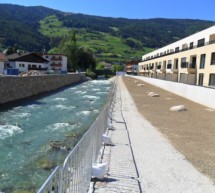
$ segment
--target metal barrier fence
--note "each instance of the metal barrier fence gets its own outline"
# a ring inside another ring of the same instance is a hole
[[[108,104],[99,115],[95,121],[78,143],[68,155],[64,162],[63,167],[57,166],[46,181],[38,191],[37,193],[86,193],[89,187],[91,175],[92,164],[96,162],[102,143],[102,135],[105,131],[107,127],[108,120],[110,108],[110,104],[112,103],[115,91],[116,83],[114,83],[113,87],[109,95]]]

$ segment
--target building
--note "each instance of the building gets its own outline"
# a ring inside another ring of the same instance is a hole
[[[13,53],[15,54],[8,55],[7,58],[8,61],[5,67],[5,68],[10,69],[17,69],[19,73],[26,72],[30,70],[47,71],[48,67],[48,61],[39,55],[35,53]]]
[[[0,74],[3,74],[4,73],[4,69],[5,63],[7,60],[6,56],[4,54],[0,53]]]
[[[138,62],[140,61],[132,61],[128,62],[125,66],[125,70],[126,74],[137,75],[138,73]]]
[[[67,71],[67,57],[65,55],[61,54],[41,54],[41,55],[44,59],[48,60],[48,70],[52,70],[56,72],[57,73],[67,73],[68,69]]]
[[[142,61],[138,65],[138,70],[140,75],[155,78],[172,81],[195,85],[215,87],[215,25],[209,28],[199,32],[173,43],[142,56]]]

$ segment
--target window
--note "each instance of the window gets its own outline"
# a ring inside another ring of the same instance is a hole
[[[179,52],[179,47],[176,47],[175,50],[175,52]]]
[[[172,60],[168,60],[167,69],[171,69],[172,67]]]
[[[186,57],[182,58],[181,59],[181,68],[187,68],[187,66]]]
[[[193,42],[191,42],[190,45],[190,49],[193,49]]]
[[[205,74],[201,73],[199,75],[198,85],[201,86],[203,86],[203,83],[204,75]]]
[[[150,66],[150,70],[152,70],[154,68],[154,64],[153,62]]]
[[[210,74],[209,85],[210,86],[215,86],[215,74]]]
[[[175,69],[178,69],[178,59],[175,59]]]
[[[201,54],[200,63],[200,69],[204,69],[205,63],[206,54]]]
[[[211,65],[215,65],[215,53],[214,51],[211,55]]]
[[[172,68],[172,64],[167,64],[167,69],[171,69]]]
[[[204,37],[203,39],[198,40],[198,44],[197,47],[199,47],[204,46],[205,42],[205,41]]]

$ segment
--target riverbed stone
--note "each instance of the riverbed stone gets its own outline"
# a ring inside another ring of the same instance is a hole
[[[52,161],[45,159],[42,159],[38,160],[36,164],[37,168],[45,169],[46,170],[50,170],[54,168],[55,168],[55,163]]]

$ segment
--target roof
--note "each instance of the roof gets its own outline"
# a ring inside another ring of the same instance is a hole
[[[4,62],[7,61],[7,60],[6,56],[2,53],[0,53],[0,61]]]
[[[10,61],[16,61],[29,62],[40,63],[49,62],[49,61],[45,59],[36,53],[13,53],[15,54],[8,55],[7,58]]]
[[[60,53],[56,54],[42,53],[37,53],[41,56],[67,56],[64,54]]]

